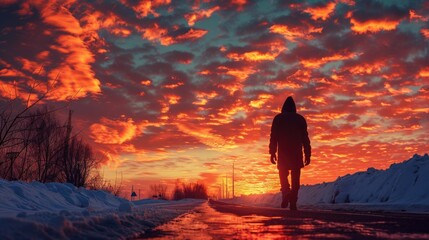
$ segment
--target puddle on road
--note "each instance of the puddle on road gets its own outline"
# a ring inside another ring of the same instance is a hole
[[[223,213],[219,213],[205,203],[190,213],[181,216],[168,223],[155,228],[152,232],[146,235],[142,236],[143,238],[158,239],[222,239],[249,239],[263,237],[266,239],[272,239],[284,237],[283,225],[274,225],[266,226],[262,223],[273,218],[258,216],[244,216],[242,217],[231,214]]]
[[[296,239],[311,239],[318,238],[341,239],[368,238],[366,237],[379,238],[428,238],[429,234],[406,234],[402,233],[394,234],[382,231],[377,226],[387,223],[375,222],[375,226],[353,222],[349,223],[345,222],[327,222],[322,220],[307,218],[269,217],[256,215],[242,216],[227,213],[219,212],[210,207],[207,202],[195,209],[190,213],[183,215],[166,224],[159,226],[150,232],[142,236],[142,238],[157,239],[283,239],[287,238]]]

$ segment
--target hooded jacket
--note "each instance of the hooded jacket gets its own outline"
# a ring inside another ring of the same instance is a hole
[[[306,157],[309,158],[311,155],[311,147],[308,135],[306,121],[302,115],[296,113],[296,107],[292,97],[288,97],[283,105],[281,113],[275,116],[272,124],[271,131],[269,149],[270,154],[275,154],[278,150],[278,168],[293,170],[294,169],[298,169],[303,167],[303,148]]]

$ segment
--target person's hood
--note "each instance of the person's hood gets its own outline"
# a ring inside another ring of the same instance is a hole
[[[296,113],[296,106],[294,101],[292,97],[290,95],[286,100],[283,105],[282,110],[281,112],[283,113],[287,112],[291,112]]]

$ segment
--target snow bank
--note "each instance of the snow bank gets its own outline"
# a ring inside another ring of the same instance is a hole
[[[429,157],[426,153],[424,156],[415,155],[410,159],[401,163],[393,164],[386,170],[378,170],[371,168],[364,172],[359,172],[340,177],[336,181],[314,185],[300,187],[298,205],[314,205],[328,207],[338,207],[357,208],[366,207],[372,209],[402,210],[422,212],[429,212]],[[259,206],[276,207],[280,206],[281,200],[281,193],[276,194],[265,194],[245,196],[232,200],[232,202]]]
[[[70,184],[53,183],[43,184],[38,182],[26,183],[17,181],[11,182],[0,179],[0,239],[40,239],[86,239],[90,238],[105,239],[121,239],[140,236],[144,231],[166,222],[192,209],[203,202],[199,200],[166,201],[160,200],[144,200],[133,202],[115,196],[103,191],[94,191],[76,187]]]

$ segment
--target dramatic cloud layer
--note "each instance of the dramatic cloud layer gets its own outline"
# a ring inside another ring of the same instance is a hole
[[[146,189],[147,184],[162,182],[173,185],[179,181],[205,181],[216,194],[227,176],[230,180],[232,163],[235,162],[236,193],[243,194],[279,190],[276,167],[269,164],[268,143],[271,120],[279,112],[286,96],[294,95],[298,110],[307,120],[313,148],[312,164],[303,171],[302,182],[306,184],[333,180],[338,176],[372,167],[385,168],[391,164],[428,151],[429,111],[429,3],[425,1],[391,1],[383,0],[257,1],[235,0],[211,1],[160,0],[142,1],[53,1],[12,1],[0,2],[0,94],[3,101],[16,97],[26,100],[30,91],[49,92],[45,103],[58,106],[69,105],[74,111],[74,129],[109,159],[103,172],[112,180],[117,172],[123,173],[124,184]]]

